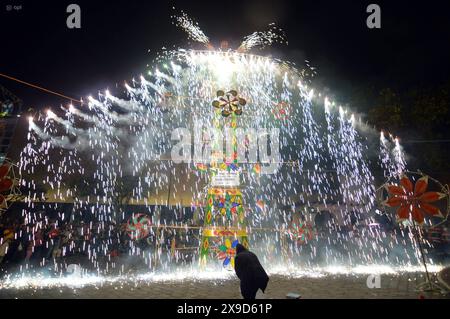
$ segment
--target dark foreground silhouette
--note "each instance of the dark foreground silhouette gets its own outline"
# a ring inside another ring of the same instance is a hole
[[[258,289],[260,289],[264,292],[268,284],[269,278],[267,274],[255,254],[249,251],[242,245],[238,244],[236,247],[235,268],[236,274],[240,281],[241,293],[244,299],[255,299]]]

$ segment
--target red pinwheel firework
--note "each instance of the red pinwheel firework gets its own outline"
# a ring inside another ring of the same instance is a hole
[[[126,229],[130,238],[134,240],[138,240],[147,237],[150,232],[151,225],[151,221],[148,215],[141,213],[137,214],[135,214],[129,219],[127,224]]]
[[[260,209],[262,213],[263,212],[264,212],[266,206],[264,200],[257,200],[256,203],[256,207]]]
[[[396,213],[399,220],[408,220],[411,215],[413,221],[419,224],[423,224],[426,215],[433,217],[443,217],[443,216],[439,208],[431,204],[430,204],[446,197],[448,194],[434,191],[427,191],[428,185],[428,176],[424,176],[418,179],[415,184],[405,175],[403,175],[400,180],[400,185],[390,184],[386,185],[385,187],[388,193],[388,198],[382,203],[389,207],[397,207]]]
[[[305,222],[299,222],[298,224],[296,223],[292,223],[288,230],[288,234],[292,240],[296,240],[299,244],[304,244],[313,239],[314,237],[314,231],[311,225]]]
[[[275,119],[282,121],[287,121],[290,115],[290,106],[287,102],[283,101],[282,101],[278,103],[274,103],[274,107],[272,109],[272,113]]]
[[[217,98],[211,103],[215,108],[222,109],[221,116],[227,117],[233,113],[236,115],[242,115],[242,106],[246,105],[246,100],[238,96],[237,91],[233,90],[226,92],[226,93],[220,89],[217,93]]]
[[[0,207],[3,208],[7,207],[7,198],[10,194],[14,184],[13,179],[11,179],[8,175],[9,172],[11,167],[9,164],[3,164],[0,168]]]

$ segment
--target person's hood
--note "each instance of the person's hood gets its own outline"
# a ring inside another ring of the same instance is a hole
[[[236,249],[236,254],[240,254],[238,253],[248,250],[241,244],[237,244]]]

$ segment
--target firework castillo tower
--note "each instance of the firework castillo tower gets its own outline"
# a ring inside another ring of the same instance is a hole
[[[87,98],[87,107],[69,105],[64,115],[48,111],[30,118],[28,140],[21,154],[20,168],[24,183],[29,189],[23,214],[29,223],[40,223],[40,211],[55,210],[61,222],[70,223],[87,218],[98,221],[100,230],[92,239],[81,241],[69,251],[83,251],[100,271],[115,268],[115,261],[105,258],[113,246],[111,239],[101,234],[114,228],[117,218],[125,220],[126,213],[133,216],[127,222],[130,240],[123,243],[130,255],[139,256],[151,268],[169,269],[172,260],[189,263],[198,256],[191,253],[197,250],[201,266],[218,259],[227,268],[233,267],[236,243],[250,246],[269,265],[276,267],[281,256],[288,256],[281,265],[352,265],[390,262],[390,257],[382,246],[373,244],[379,242],[379,233],[366,228],[361,236],[339,237],[332,226],[350,226],[349,209],[358,209],[362,220],[372,218],[376,194],[375,179],[370,167],[377,164],[369,158],[368,145],[378,145],[378,134],[363,136],[357,130],[363,123],[320,93],[316,94],[306,83],[313,69],[309,67],[301,71],[284,61],[249,53],[253,48],[262,48],[276,42],[283,43],[284,35],[273,25],[263,32],[255,32],[245,37],[237,50],[222,48],[215,50],[204,33],[185,15],[176,17],[177,24],[188,32],[190,39],[205,46],[204,50],[169,50],[156,58],[157,65],[129,85],[125,82],[125,90],[117,96],[108,90]],[[381,137],[380,168],[386,177],[403,172],[405,165],[400,146],[396,140],[394,154],[391,141]],[[164,235],[158,229],[169,229],[184,235],[161,248]],[[158,210],[169,204],[175,199],[178,208],[176,214],[163,215]],[[187,200],[204,209],[195,210],[193,218],[183,216]],[[324,220],[324,215],[334,219],[333,224],[324,222],[319,238],[312,225]],[[408,250],[395,261],[401,264],[414,260],[413,251]],[[65,215],[58,206],[59,202],[73,203]],[[192,155],[192,126],[194,130],[195,147]],[[107,260],[106,267],[99,265],[99,258]],[[240,155],[248,155],[248,162],[241,160]],[[407,247],[406,237],[398,246]],[[74,183],[75,176],[82,176],[83,180]],[[207,136],[209,131],[222,133]],[[143,205],[149,213],[141,211]]]
[[[236,90],[225,91],[219,90],[216,98],[212,103],[214,110],[213,127],[218,131],[225,131],[231,147],[231,154],[223,154],[223,147],[220,134],[214,134],[211,147],[212,151],[210,163],[210,182],[207,194],[207,198],[200,252],[200,263],[204,266],[209,256],[216,254],[223,263],[224,267],[234,267],[235,246],[240,243],[248,248],[248,240],[242,194],[240,190],[240,169],[238,163],[238,149],[236,131],[238,119],[243,112],[242,107],[246,105],[246,100],[238,95]]]

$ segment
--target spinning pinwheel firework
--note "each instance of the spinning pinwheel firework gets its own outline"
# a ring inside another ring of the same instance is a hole
[[[214,205],[218,210],[222,216],[226,216],[229,219],[231,219],[232,214],[236,214],[239,208],[242,204],[242,198],[239,196],[231,195],[227,192],[224,197],[224,195],[219,196],[214,203]]]
[[[285,102],[286,101],[282,101],[280,102],[275,104],[272,110],[272,113],[275,119],[286,122],[287,121],[289,117],[291,112],[289,103]]]
[[[220,89],[217,93],[217,98],[211,104],[216,108],[222,109],[221,115],[227,118],[230,114],[241,115],[242,113],[242,108],[246,103],[246,99],[239,97],[237,91],[233,90],[226,92],[226,93]]]
[[[412,178],[405,174],[400,179],[399,184],[389,182],[384,185],[388,197],[383,202],[384,206],[396,208],[396,213],[398,221],[404,221],[411,220],[419,225],[423,225],[426,217],[433,218],[433,217],[442,218],[447,218],[449,211],[449,207],[448,203],[449,199],[449,192],[448,187],[444,186],[437,181],[424,174],[418,173],[421,177],[416,180],[415,185],[411,180]],[[429,191],[428,188],[430,179],[439,185],[441,191]],[[436,204],[443,199],[447,199],[447,203],[444,215]],[[418,174],[408,174],[412,177]]]
[[[232,243],[228,237],[225,241],[225,243],[219,246],[217,256],[219,260],[223,260],[223,267],[227,267],[230,264],[234,269],[234,260],[236,252],[236,247],[239,242],[238,240],[234,240]]]
[[[287,232],[291,239],[296,241],[300,244],[304,244],[312,240],[315,236],[314,230],[310,224],[305,222],[299,222],[298,224],[296,223],[292,223]]]
[[[380,188],[381,192],[382,203],[384,206],[394,208],[396,211],[397,220],[413,227],[413,233],[415,237],[426,273],[426,281],[417,287],[426,290],[441,289],[430,278],[427,266],[427,262],[422,243],[423,239],[422,234],[417,226],[424,228],[432,228],[441,225],[447,220],[450,210],[450,191],[448,185],[445,186],[438,181],[420,172],[403,172],[398,183],[388,181],[384,186]],[[429,185],[430,180],[434,184],[431,188],[438,188],[438,191],[429,191]],[[434,222],[436,218],[440,218],[442,221],[438,223]],[[444,212],[437,206],[440,205],[444,208]]]
[[[17,197],[21,195],[18,185],[19,185],[19,179],[15,176],[17,176],[15,170],[17,166],[13,164],[8,160],[4,160],[6,161],[0,167],[0,213],[7,210],[10,206],[11,201],[14,201],[15,197]]]
[[[152,224],[150,219],[148,215],[141,213],[132,216],[128,221],[126,228],[127,232],[131,239],[135,240],[139,240],[144,238],[147,237],[150,232],[151,224]]]

